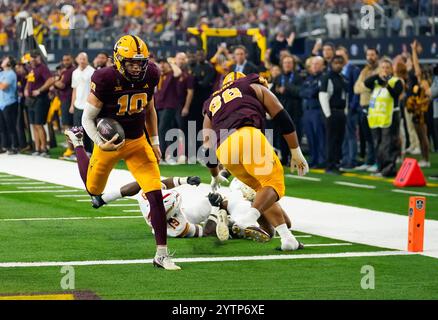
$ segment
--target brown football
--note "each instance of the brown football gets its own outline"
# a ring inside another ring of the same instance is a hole
[[[102,118],[97,120],[97,130],[101,139],[103,139],[105,142],[111,140],[114,136],[115,134],[119,134],[119,135],[118,139],[113,143],[118,144],[121,142],[125,139],[125,134],[123,129],[119,122],[113,119],[109,118]]]

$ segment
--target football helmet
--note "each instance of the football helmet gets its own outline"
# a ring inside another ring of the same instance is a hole
[[[137,82],[142,81],[145,77],[147,68],[149,61],[149,51],[147,46],[144,41],[137,36],[131,35],[125,35],[120,38],[116,43],[114,47],[114,62],[115,66],[120,73],[128,80],[132,82]],[[139,64],[139,71],[135,72],[128,72],[126,65],[127,62],[135,64]]]
[[[166,218],[168,219],[172,217],[176,214],[177,214],[180,209],[181,203],[181,195],[175,190],[168,190],[170,191],[163,192],[163,203],[166,213]]]
[[[222,84],[222,87],[229,83],[241,78],[244,78],[246,75],[244,73],[240,72],[234,72],[236,71],[229,73],[224,77]]]

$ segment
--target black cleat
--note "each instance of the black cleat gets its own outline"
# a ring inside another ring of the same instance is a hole
[[[92,206],[93,208],[97,209],[106,204],[102,198],[102,196],[100,195],[96,196],[91,196],[91,200]]]

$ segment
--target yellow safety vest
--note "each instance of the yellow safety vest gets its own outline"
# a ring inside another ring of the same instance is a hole
[[[371,95],[370,103],[368,111],[368,122],[370,128],[387,128],[391,126],[392,122],[392,118],[394,106],[394,100],[387,88],[383,87],[377,83],[376,83]],[[388,85],[393,88],[395,84],[399,79],[397,77],[393,77],[388,81]]]

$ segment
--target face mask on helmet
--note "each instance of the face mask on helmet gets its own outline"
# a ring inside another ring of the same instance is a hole
[[[175,190],[171,190],[171,191],[163,195],[163,203],[165,208],[166,214],[166,218],[168,219],[172,217],[179,211],[181,203],[181,198],[180,194],[176,191]]]
[[[149,60],[146,58],[143,58],[139,59],[123,59],[121,63],[121,73],[130,81],[134,82],[138,82],[144,80],[146,73],[148,65]]]

